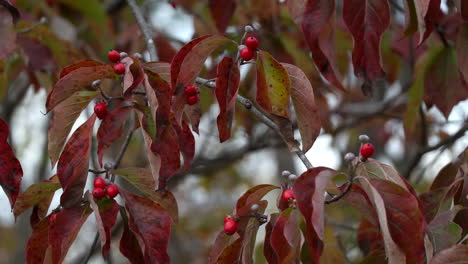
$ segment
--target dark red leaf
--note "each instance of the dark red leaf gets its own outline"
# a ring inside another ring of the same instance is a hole
[[[460,179],[456,181],[446,187],[441,187],[436,189],[432,189],[426,193],[422,193],[419,197],[422,205],[424,214],[427,222],[432,221],[439,213],[449,209],[452,203],[454,196],[459,188],[460,188],[463,181]]]
[[[16,218],[25,211],[31,207],[39,203],[43,200],[49,197],[54,194],[57,189],[61,188],[57,176],[54,176],[50,179],[39,182],[32,185],[22,193],[18,197],[13,209],[13,212]]]
[[[193,134],[188,125],[183,119],[182,124],[182,128],[181,128],[176,124],[174,119],[173,124],[173,125],[178,134],[179,140],[180,151],[181,151],[184,161],[184,165],[183,170],[186,171],[191,167],[192,163],[195,153],[195,140]]]
[[[247,215],[250,213],[250,209],[252,205],[257,203],[268,193],[273,190],[278,188],[277,186],[265,184],[258,185],[253,187],[247,191],[238,199],[234,213],[234,215]],[[247,223],[242,220],[238,225],[238,232],[242,235],[245,230]]]
[[[390,24],[390,9],[388,1],[376,0],[348,0],[343,3],[343,19],[346,25],[353,36],[354,44],[352,59],[354,67],[355,75],[360,78],[370,85],[377,79],[383,78],[385,74],[381,64],[380,42],[383,34]]]
[[[59,159],[57,169],[57,175],[63,188],[63,193],[61,197],[61,205],[66,208],[71,207],[80,203],[82,199],[83,190],[87,179],[89,164],[89,151],[91,140],[91,135],[96,116],[93,114],[89,119],[76,130],[70,138],[65,146],[62,154]]]
[[[84,67],[91,67],[103,65],[102,63],[94,60],[83,60],[75,63],[64,68],[60,71],[59,77],[60,79],[62,78],[71,72],[77,69]]]
[[[225,264],[240,263],[239,260],[242,250],[242,238],[239,238],[236,240],[231,244],[223,250],[223,251],[217,259],[216,262],[210,262],[210,264],[212,263],[221,264]]]
[[[68,98],[81,89],[91,85],[93,81],[100,79],[110,79],[115,77],[115,74],[113,70],[111,65],[100,65],[98,66],[83,67],[74,70],[60,79],[59,79],[52,90],[49,94],[47,99],[46,106],[47,112],[51,111],[54,108],[60,103]]]
[[[132,57],[127,57],[121,60],[121,61],[125,66],[126,69],[125,72],[123,80],[123,85],[124,95],[127,96],[131,95],[132,91],[140,84],[143,82],[144,78],[144,72],[141,64],[139,60],[139,59]]]
[[[131,107],[120,107],[108,113],[106,117],[101,123],[98,130],[97,135],[98,149],[97,147],[98,159],[99,163],[102,167],[102,160],[105,153],[110,146],[123,135],[124,131],[124,127],[127,120],[132,109]]]
[[[123,233],[120,242],[119,247],[120,251],[125,257],[129,259],[131,263],[144,263],[144,259],[142,249],[141,249],[137,238],[134,233],[130,230],[127,216],[125,210],[121,210],[121,215],[123,219],[124,227]]]
[[[169,263],[170,259],[167,253],[168,245],[171,229],[171,218],[166,210],[158,204],[154,202],[125,191],[122,191],[121,193],[125,201],[126,208],[129,213],[129,224],[130,230],[140,238],[143,243],[144,249],[144,255],[145,263]]]
[[[215,91],[220,110],[220,112],[217,118],[217,125],[219,133],[220,142],[224,142],[231,137],[231,130],[233,117],[234,115],[236,98],[240,82],[240,73],[238,65],[229,57],[224,57],[218,65],[217,70],[216,86]]]
[[[170,63],[176,54],[177,52],[168,39],[161,34],[157,34],[154,40],[158,56],[160,62],[168,62]],[[150,62],[148,63],[152,63],[154,62]],[[169,80],[166,81],[170,81],[170,78]],[[170,65],[169,68],[170,70]]]
[[[220,231],[217,236],[210,251],[208,258],[208,262],[209,264],[213,264],[218,263],[218,260],[228,246],[232,246],[230,243],[234,235],[232,236],[227,235],[224,231]],[[240,247],[239,250],[235,256],[238,257],[240,253]],[[232,243],[233,245],[236,241]]]
[[[329,168],[323,167],[316,167],[303,173],[295,182],[292,189],[296,198],[297,206],[303,216],[304,216],[306,224],[306,232],[305,237],[311,253],[314,263],[319,263],[320,256],[322,255],[324,244],[323,245],[324,235],[324,203],[325,197],[324,195],[327,184],[332,177],[336,175],[335,171]]]
[[[430,187],[431,192],[432,191],[440,188],[449,187],[454,183],[457,177],[456,177],[461,165],[461,162],[454,161],[449,163],[440,170],[436,177],[433,181]]]
[[[143,64],[143,68],[152,72],[156,73],[167,82],[171,82],[171,75],[170,77],[171,71],[171,66],[169,63],[161,62],[148,62]]]
[[[459,244],[461,245],[456,245],[450,248],[446,249],[442,251],[437,254],[431,259],[430,264],[458,264],[465,263],[468,259],[468,245],[464,244]]]
[[[103,199],[96,203],[92,195],[88,191],[88,200],[94,213],[98,227],[99,234],[101,239],[101,248],[102,256],[107,260],[110,249],[111,239],[111,228],[115,225],[120,207],[114,199]]]
[[[440,8],[441,4],[441,0],[430,0],[427,12],[424,18],[425,24],[425,30],[424,35],[421,41],[419,42],[421,43],[426,39],[429,37],[429,36],[433,31],[437,25],[440,19],[442,18],[443,14]]]
[[[357,184],[353,183],[351,188],[349,192],[341,199],[349,204],[354,208],[369,222],[374,225],[378,225],[378,219],[376,213],[370,200],[365,191]],[[341,186],[339,191],[344,191],[347,186]]]
[[[28,240],[26,247],[26,262],[29,264],[43,264],[45,259],[46,251],[49,246],[48,235],[49,237],[49,221],[50,217],[46,217],[33,227],[32,233]]]
[[[277,219],[273,228],[271,232],[270,243],[276,255],[277,262],[282,264],[293,263],[297,263],[298,261],[301,238],[301,234],[299,226],[299,216],[297,210],[292,208],[289,208],[281,213]]]
[[[155,192],[156,186],[152,174],[148,169],[140,168],[124,168],[120,169],[114,170],[111,172],[120,176],[131,184],[148,198],[159,204],[165,208],[168,212],[176,224],[178,221],[178,207],[176,199],[169,190]]]
[[[384,245],[383,240],[379,227],[370,222],[366,218],[362,218],[358,229],[357,236],[357,240],[359,247],[367,257],[372,251],[379,250],[384,251]]]
[[[305,73],[299,68],[291,64],[281,63],[288,73],[291,81],[291,89],[290,93],[296,114],[298,127],[301,135],[303,152],[307,152],[312,146],[319,134],[322,126],[318,107],[315,103],[313,88]]]
[[[468,21],[468,2],[464,1],[459,1],[461,2],[460,5],[460,11],[462,16],[465,21]]]
[[[48,132],[48,151],[52,166],[55,166],[55,164],[59,158],[61,152],[67,138],[75,122],[82,112],[98,93],[97,91],[78,91],[62,102],[51,112],[52,116],[50,120]]]
[[[22,48],[23,51],[27,57],[27,68],[32,71],[38,71],[51,70],[55,68],[56,64],[53,58],[52,51],[40,41],[38,39],[32,38],[21,34],[17,36],[16,41],[17,45]]]
[[[339,78],[339,73],[335,61],[335,54],[334,31],[333,27],[334,23],[335,9],[335,0],[290,0],[287,2],[291,15],[296,23],[301,29],[303,33],[310,50],[312,51],[312,56],[317,67],[322,74],[328,81],[339,89],[344,91],[344,89]]]
[[[2,48],[0,51],[0,60],[4,60],[8,58],[14,51],[16,47],[15,43],[16,35],[13,23],[14,23],[15,19],[16,18],[9,14],[13,14],[9,10],[8,6],[12,6],[7,3],[8,2],[1,0],[0,4],[7,8],[0,7],[0,35],[2,36],[0,39],[0,45]],[[12,8],[17,12],[16,8],[12,7]],[[19,17],[19,12],[18,15]]]
[[[390,263],[400,263],[405,260],[409,263],[423,263],[425,259],[425,254],[424,239],[426,224],[423,213],[420,209],[419,202],[415,196],[400,186],[390,181],[380,179],[359,177],[359,181],[371,201],[377,213],[382,236],[384,240],[386,253]]]
[[[23,175],[21,165],[17,159],[11,147],[7,141],[8,139],[9,129],[7,124],[0,118],[0,178],[0,184],[8,197],[10,202],[12,210],[20,190],[20,186]]]
[[[159,155],[161,160],[161,164],[159,172],[159,178],[158,189],[161,190],[165,189],[167,181],[175,174],[179,172],[181,166],[180,153],[179,142],[179,138],[176,130],[171,123],[166,125],[162,125],[158,126],[157,131],[157,135],[156,139],[152,142],[151,146],[151,150],[154,154]]]
[[[50,221],[49,234],[49,244],[51,248],[52,262],[54,264],[62,263],[71,245],[75,239],[81,227],[88,217],[91,212],[92,212],[86,204],[85,206],[70,208],[66,208],[55,214],[55,219],[52,221]],[[79,198],[81,199],[81,194]]]
[[[428,11],[430,0],[413,0],[405,2],[406,5],[407,27],[405,34],[407,36],[417,31],[419,32],[419,39],[418,43],[422,43],[424,36],[426,32],[426,27],[425,18]],[[440,0],[439,3],[440,5]]]
[[[224,33],[227,27],[228,26],[232,16],[233,15],[237,5],[236,0],[209,0],[209,6],[211,14],[215,21],[216,26],[219,32],[220,33]]]
[[[270,220],[267,224],[265,228],[266,229],[264,242],[263,249],[263,254],[268,263],[269,264],[278,264],[279,262],[275,252],[272,247],[271,242],[271,234],[274,226],[279,215],[279,214],[275,213],[270,215]]]

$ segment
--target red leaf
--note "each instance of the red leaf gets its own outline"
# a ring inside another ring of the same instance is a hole
[[[50,220],[49,235],[49,244],[51,248],[52,262],[54,264],[62,263],[71,245],[75,239],[81,227],[88,217],[91,212],[92,212],[87,205],[79,207],[71,208],[66,208],[55,214],[55,220]],[[79,198],[81,199],[81,195]]]
[[[158,189],[162,190],[166,188],[166,184],[170,177],[179,172],[181,165],[180,157],[179,138],[176,130],[170,122],[169,124],[165,125],[158,126],[157,131],[157,135],[156,139],[152,142],[151,147],[151,151],[155,154],[160,156],[161,162],[161,166],[159,172],[159,178]]]
[[[462,244],[458,245],[456,245],[450,248],[446,249],[442,251],[437,254],[431,259],[430,264],[453,264],[464,263],[467,261],[468,257],[468,245]]]
[[[97,95],[98,91],[78,91],[55,107],[52,112],[52,116],[49,124],[48,135],[48,151],[52,166],[53,167],[59,158],[61,152],[67,138],[75,122],[82,112],[93,98]]]
[[[289,208],[281,213],[277,219],[273,228],[271,232],[270,242],[271,246],[275,252],[278,263],[297,263],[298,261],[301,238],[301,233],[299,227],[299,216],[297,210],[292,208]]]
[[[253,264],[253,258],[256,238],[260,223],[256,218],[244,218],[237,223],[241,225],[244,220],[246,222],[245,227],[245,232],[241,233],[242,243],[242,247],[240,257],[239,259],[240,263]],[[259,207],[257,213],[263,214],[268,204],[267,200],[262,200],[257,203]],[[240,232],[242,231],[237,231]]]
[[[358,185],[353,183],[350,191],[341,199],[351,205],[354,208],[369,222],[374,225],[378,224],[378,221],[376,213],[370,200],[365,191]],[[344,191],[347,186],[341,186],[339,191]]]
[[[54,61],[52,51],[40,41],[38,39],[32,38],[21,34],[16,37],[16,44],[21,47],[27,58],[28,63],[27,64],[27,68],[32,71],[39,71],[50,70],[55,69],[56,65]]]
[[[468,2],[464,1],[461,1],[460,6],[460,11],[462,16],[465,21],[468,21]]]
[[[32,185],[22,193],[18,197],[14,206],[13,211],[15,218],[22,214],[25,211],[31,207],[39,203],[43,200],[49,197],[54,194],[57,189],[61,188],[57,176],[54,176],[50,179],[39,182]]]
[[[62,78],[71,72],[77,69],[84,67],[91,67],[103,65],[102,63],[94,60],[81,60],[83,61],[78,61],[78,62],[68,66],[64,68],[60,71],[59,77],[60,79]]]
[[[165,208],[168,212],[175,223],[179,222],[178,221],[178,207],[176,199],[170,191],[160,191],[156,192],[155,182],[150,171],[146,169],[142,168],[124,168],[120,169],[114,170],[110,173],[116,174],[120,176],[131,184],[136,188],[148,198],[159,204]]]
[[[144,255],[145,263],[169,263],[170,259],[167,253],[168,245],[171,229],[171,218],[166,210],[158,204],[150,200],[140,197],[128,192],[122,191],[122,195],[125,201],[125,205],[130,216],[129,223],[130,230],[140,238],[144,246]]]
[[[0,184],[8,197],[10,202],[12,210],[20,190],[20,186],[23,175],[21,165],[17,159],[11,147],[7,141],[8,137],[9,131],[8,125],[1,119],[0,120]]]
[[[227,235],[224,231],[220,231],[217,236],[210,251],[208,258],[208,262],[209,264],[213,264],[218,263],[218,261],[220,257],[229,246],[236,243],[237,241],[231,244],[229,242],[233,239],[230,239],[234,236],[231,236]],[[240,253],[240,244],[239,247],[239,252],[236,252],[235,256],[238,257]]]
[[[426,14],[424,18],[426,28],[422,40],[419,42],[421,43],[426,39],[429,37],[429,36],[433,31],[437,25],[439,21],[443,16],[443,14],[440,8],[441,2],[441,0],[429,0],[429,6]]]
[[[127,96],[131,95],[132,91],[140,84],[143,82],[144,78],[144,74],[143,69],[139,60],[139,59],[131,57],[126,57],[120,61],[125,65],[125,69],[126,68],[123,80],[123,85],[124,95]]]
[[[238,65],[229,57],[224,57],[218,65],[215,91],[220,110],[220,112],[217,118],[217,123],[219,134],[220,142],[224,142],[231,137],[231,133],[232,121],[234,114],[236,97],[238,92],[240,81],[240,73]]]
[[[49,246],[48,236],[49,234],[49,217],[42,219],[39,223],[34,226],[32,233],[28,240],[26,247],[26,262],[29,264],[43,264],[45,259],[46,251]]]
[[[142,65],[144,69],[156,73],[167,82],[171,82],[171,66],[169,63],[161,62],[147,62]]]
[[[321,128],[321,121],[318,107],[315,103],[313,88],[305,73],[299,68],[290,64],[282,63],[283,67],[287,70],[291,81],[291,97],[297,117],[297,121],[303,144],[302,148],[303,152],[307,152],[312,146],[318,136],[319,136]]]
[[[234,213],[234,215],[247,215],[250,213],[250,209],[252,205],[257,203],[268,193],[273,190],[278,188],[277,186],[265,184],[258,185],[253,187],[247,191],[238,199]],[[238,222],[238,231],[241,235],[244,233],[247,223],[242,221]]]
[[[375,225],[366,219],[362,217],[359,227],[357,235],[357,240],[359,247],[364,253],[364,255],[368,255],[372,252],[379,251],[383,251],[384,249],[383,239],[378,226]]]
[[[269,264],[278,264],[279,262],[275,252],[272,247],[271,242],[271,235],[273,228],[275,225],[276,221],[278,218],[279,214],[275,213],[270,215],[270,220],[267,224],[265,228],[266,229],[264,242],[263,251],[265,258]]]
[[[157,34],[154,40],[155,42],[156,49],[159,59],[160,62],[167,62],[171,62],[174,57],[177,53],[175,49],[171,44],[169,40],[161,34]],[[148,62],[151,63],[155,63],[153,62]],[[170,70],[170,65],[169,68]]]
[[[312,53],[312,56],[317,67],[322,74],[328,81],[339,89],[344,91],[344,89],[339,79],[339,75],[335,61],[334,29],[333,31],[335,11],[335,0],[290,0],[287,2],[291,15],[296,23],[301,29],[304,35],[306,41]]]
[[[380,228],[385,244],[386,253],[390,263],[405,263],[405,258],[408,263],[423,263],[425,258],[424,235],[426,224],[424,217],[420,209],[418,201],[414,195],[395,183],[385,180],[380,179],[359,177],[360,182],[371,201],[378,216]]]
[[[89,119],[76,130],[70,138],[65,146],[62,154],[59,159],[57,169],[57,175],[63,188],[63,192],[60,202],[62,206],[66,208],[71,207],[80,203],[82,199],[83,190],[87,179],[89,164],[89,149],[91,141],[91,133],[96,117],[94,113]]]
[[[134,233],[130,230],[128,222],[128,218],[126,215],[125,210],[121,210],[121,215],[123,219],[124,227],[123,233],[120,242],[119,247],[120,251],[125,257],[129,259],[131,263],[144,263],[144,257],[137,238]]]
[[[445,47],[440,51],[432,61],[432,64],[428,66],[424,79],[424,101],[430,106],[435,104],[447,119],[454,106],[459,102],[468,98],[468,86],[463,79],[458,70],[458,59],[454,50],[450,47]]]
[[[101,199],[97,205],[93,197],[88,191],[88,200],[93,210],[95,215],[99,233],[101,240],[101,249],[103,258],[107,260],[110,249],[111,239],[111,228],[115,225],[120,207],[114,199]]]
[[[381,63],[380,44],[382,36],[390,24],[390,8],[387,0],[348,0],[343,3],[343,18],[346,25],[353,36],[354,41],[354,45],[352,57],[354,67],[355,75],[364,80],[367,84],[371,84],[376,80],[385,76]]]
[[[242,251],[242,238],[239,238],[223,250],[223,251],[217,259],[216,262],[210,262],[210,264],[212,263],[221,264],[225,264],[240,263],[239,261],[239,257]]]
[[[110,79],[115,77],[115,74],[111,66],[112,65],[100,65],[98,66],[82,67],[74,70],[66,75],[57,82],[50,93],[47,98],[46,106],[47,112],[51,111],[54,108],[60,103],[68,98],[81,89],[91,85],[93,81],[100,79]]]
[[[112,144],[122,136],[124,132],[124,127],[127,120],[132,109],[131,107],[122,107],[114,110],[108,113],[106,117],[101,123],[97,133],[97,137],[98,147],[97,151],[99,164],[102,166],[102,160],[105,153],[110,146]]]
[[[0,60],[7,59],[14,51],[16,47],[15,42],[16,34],[13,23],[15,19],[11,14],[7,8],[0,7],[0,35],[2,36],[0,39],[0,45],[3,49],[0,49]],[[14,7],[5,2],[5,6],[7,4],[13,8],[18,12]],[[1,2],[3,6],[3,1]],[[19,13],[18,14],[19,17]]]
[[[236,0],[209,0],[209,6],[211,14],[215,21],[216,27],[218,29],[219,33],[224,33],[233,15],[236,8]]]
[[[183,170],[186,171],[191,167],[192,163],[195,153],[195,140],[193,134],[188,125],[183,119],[182,124],[182,128],[180,128],[176,123],[174,119],[173,121],[173,125],[178,134],[179,140],[180,151],[181,151],[184,161],[184,166]]]
[[[322,167],[316,167],[303,173],[295,182],[292,189],[296,198],[297,206],[303,216],[304,216],[306,224],[306,232],[305,237],[308,245],[311,252],[314,263],[319,263],[320,256],[322,255],[324,244],[323,245],[324,235],[324,203],[325,197],[324,195],[326,187],[331,177],[335,176],[336,172],[330,168]]]

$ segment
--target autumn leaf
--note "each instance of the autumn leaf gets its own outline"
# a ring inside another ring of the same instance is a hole
[[[179,127],[179,126],[175,124],[175,119],[173,122],[173,126],[178,134],[179,140],[180,151],[183,157],[183,162],[184,160],[183,167],[183,171],[187,171],[191,167],[192,163],[195,153],[195,139],[191,130],[189,126],[186,121],[182,121],[182,127]]]
[[[0,119],[0,180],[0,184],[4,191],[8,197],[12,209],[13,209],[20,190],[20,186],[23,175],[23,171],[21,165],[15,155],[12,149],[7,140],[8,140],[9,128],[7,123]]]
[[[119,107],[108,113],[101,123],[98,130],[97,135],[97,141],[98,145],[97,150],[99,163],[102,167],[104,155],[109,147],[123,135],[124,131],[125,124],[129,116],[132,109],[131,107]]]
[[[102,255],[104,259],[108,259],[110,249],[111,239],[111,228],[115,225],[120,207],[114,199],[103,199],[96,203],[91,193],[87,192],[88,196],[87,198],[94,213],[98,227],[101,243],[101,249]]]
[[[324,205],[325,197],[324,195],[327,184],[332,177],[336,175],[335,171],[329,168],[323,167],[315,167],[304,172],[295,182],[292,188],[294,194],[296,198],[297,207],[305,219],[306,227],[305,238],[312,256],[314,263],[319,263],[320,256],[322,255],[324,244]]]
[[[41,220],[39,223],[35,225],[29,238],[26,245],[26,262],[29,264],[40,264],[44,263],[46,252],[49,247],[49,226],[50,216]]]
[[[140,62],[139,59],[132,57],[129,56],[122,59],[121,61],[125,66],[125,71],[123,79],[123,87],[124,95],[128,97],[137,86],[143,82],[144,78],[144,72]]]
[[[62,263],[63,260],[67,254],[68,250],[78,234],[79,231],[91,212],[92,212],[87,205],[71,208],[66,208],[56,213],[50,221],[48,241],[51,248],[52,262],[54,264]]]
[[[110,79],[115,77],[115,74],[111,66],[112,65],[100,65],[98,66],[82,67],[74,70],[63,77],[64,78],[59,79],[47,97],[46,108],[48,112],[55,108],[58,104],[62,102],[74,94],[82,89],[91,85],[93,81],[100,79]]]
[[[60,202],[62,206],[66,208],[71,207],[80,203],[82,199],[83,190],[87,179],[89,164],[89,151],[91,140],[91,133],[96,117],[94,113],[90,118],[75,131],[70,138],[65,146],[62,154],[59,159],[57,169],[57,175],[63,188],[63,191]]]
[[[272,232],[271,230],[270,240],[269,242],[276,255],[277,263],[294,263],[298,261],[301,238],[301,232],[299,227],[300,217],[297,209],[289,208],[282,212],[281,213],[276,220]]]
[[[312,146],[318,136],[319,136],[321,128],[321,121],[318,107],[315,103],[313,88],[305,73],[299,68],[291,64],[281,63],[288,73],[291,81],[291,97],[297,117],[297,121],[301,135],[303,152],[307,152]]]
[[[442,251],[437,254],[431,259],[430,264],[454,264],[465,263],[468,258],[468,245],[464,244],[460,244],[449,248]]]
[[[217,118],[217,125],[219,133],[220,142],[223,142],[227,140],[231,137],[231,131],[235,108],[235,103],[240,83],[240,71],[238,65],[229,57],[224,57],[217,67],[217,73],[215,93],[220,108],[220,112]]]
[[[348,29],[353,36],[354,42],[352,57],[355,75],[365,81],[365,84],[372,85],[378,79],[384,78],[385,74],[381,64],[380,42],[383,34],[390,25],[390,8],[387,0],[349,0],[343,2],[343,19]],[[373,91],[364,90],[365,95]]]
[[[62,69],[59,74],[59,79],[63,78],[65,76],[71,72],[77,69],[85,67],[92,67],[104,65],[102,63],[94,60],[81,60]]]
[[[171,64],[164,62],[146,62],[148,63],[143,63],[142,67],[146,70],[156,73],[163,79],[167,82],[170,83],[171,81]]]
[[[22,214],[26,210],[35,205],[54,194],[57,189],[61,188],[57,175],[50,178],[52,179],[42,181],[34,184],[29,187],[22,193],[18,197],[14,206],[13,211],[15,218]]]
[[[98,93],[97,91],[78,91],[62,102],[52,111],[52,116],[50,120],[48,132],[48,151],[52,166],[55,166],[55,164],[59,158],[61,152],[67,138],[75,122],[83,111]]]
[[[215,21],[216,26],[219,32],[220,33],[224,33],[233,15],[236,8],[236,0],[209,0],[209,6],[211,14]]]
[[[134,233],[130,230],[127,215],[124,209],[121,209],[121,215],[123,220],[124,227],[121,239],[120,240],[119,247],[120,251],[125,257],[129,259],[131,263],[144,263],[144,259],[142,249],[141,249],[137,238]]]
[[[341,83],[335,60],[335,52],[334,29],[333,29],[335,13],[335,0],[289,0],[287,3],[290,14],[303,33],[308,46],[312,54],[312,56],[317,67],[323,76],[332,84],[337,88],[343,91],[344,87]]]
[[[129,214],[129,227],[131,231],[141,239],[144,255],[145,263],[169,263],[170,259],[167,253],[169,239],[171,228],[171,218],[168,213],[163,207],[156,203],[128,192],[122,191],[121,193],[124,199],[126,208]]]

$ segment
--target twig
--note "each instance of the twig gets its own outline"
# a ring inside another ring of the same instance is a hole
[[[157,59],[157,55],[155,45],[152,37],[152,33],[149,26],[146,22],[144,17],[143,16],[142,12],[136,3],[135,0],[126,0],[129,5],[133,13],[142,32],[146,42],[150,57],[151,62],[152,61],[156,61]]]

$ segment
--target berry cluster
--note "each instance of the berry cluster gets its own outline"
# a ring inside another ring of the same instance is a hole
[[[97,117],[102,120],[103,119],[107,116],[108,112],[106,103],[102,102],[100,102],[96,104],[94,108],[94,111]]]
[[[242,48],[240,52],[240,56],[243,60],[248,61],[249,61],[254,58],[256,50],[259,45],[259,41],[253,36],[252,35],[248,36],[244,43],[245,45],[246,46]]]
[[[113,184],[111,184],[107,185],[106,181],[102,178],[101,177],[97,177],[94,181],[94,191],[93,189],[92,194],[97,200],[104,198],[104,196],[106,196],[111,199],[115,197],[119,194],[119,189],[117,185]]]
[[[124,64],[120,62],[122,56],[121,55],[118,51],[114,50],[112,50],[108,52],[108,58],[110,62],[115,63],[113,66],[113,69],[115,73],[121,75],[125,73],[125,66]]]
[[[232,235],[237,231],[238,227],[238,225],[236,221],[230,216],[226,216],[224,219],[224,232],[228,235]]]
[[[192,105],[193,105],[197,103],[199,99],[198,92],[196,87],[192,85],[187,85],[184,90],[184,94],[187,96],[186,101],[187,99],[187,104]]]

